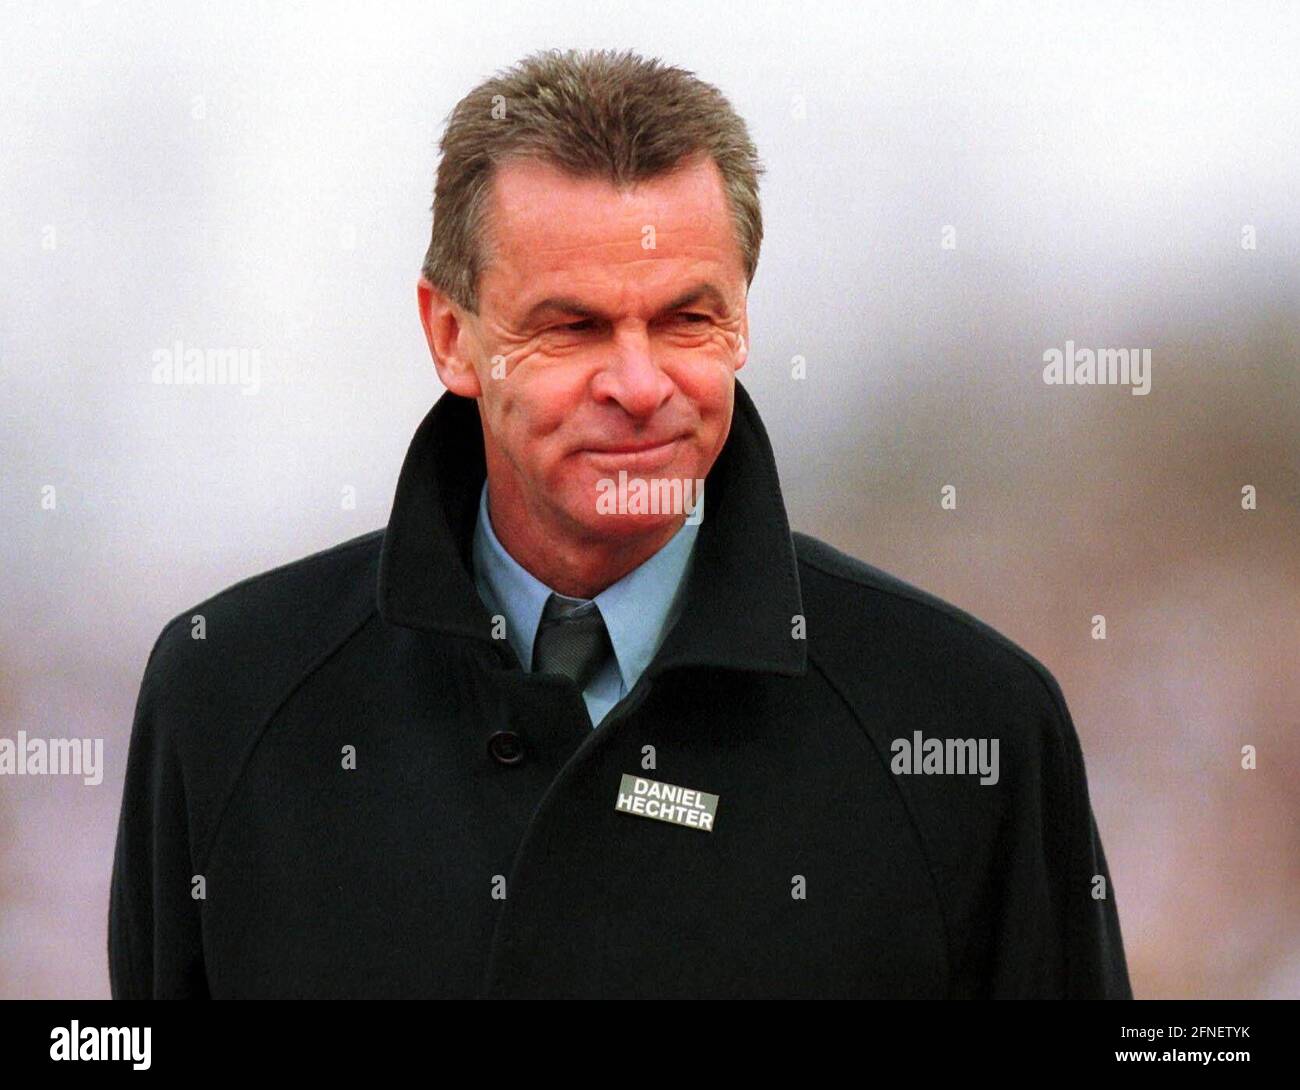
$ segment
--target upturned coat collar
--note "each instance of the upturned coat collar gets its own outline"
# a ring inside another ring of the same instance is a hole
[[[794,618],[802,613],[797,563],[770,442],[752,399],[737,381],[731,430],[704,487],[705,507],[681,616],[647,671],[649,675],[676,666],[699,666],[800,675],[806,671],[806,640],[793,638]],[[378,578],[378,609],[389,624],[494,643],[491,620],[475,589],[470,550],[479,497],[486,472],[481,424],[475,401],[447,393],[434,404],[414,434],[400,474],[390,520],[384,535]]]

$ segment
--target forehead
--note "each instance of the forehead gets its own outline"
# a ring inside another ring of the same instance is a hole
[[[521,302],[520,291],[561,285],[568,280],[589,280],[592,287],[613,286],[618,279],[630,277],[645,287],[660,279],[669,287],[681,276],[708,272],[724,280],[745,275],[721,175],[711,158],[697,158],[668,175],[649,179],[622,191],[603,178],[575,178],[550,165],[534,161],[511,161],[498,168],[489,203],[489,228],[495,260],[484,270],[483,295],[491,295],[493,286]]]

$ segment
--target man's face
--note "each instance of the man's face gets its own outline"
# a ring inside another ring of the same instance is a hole
[[[621,193],[601,179],[575,179],[535,161],[507,164],[496,174],[489,228],[493,255],[481,276],[479,316],[463,315],[460,341],[474,363],[494,507],[500,502],[524,509],[529,518],[580,541],[640,535],[681,520],[681,514],[612,514],[597,509],[601,480],[616,481],[624,469],[628,479],[693,481],[706,477],[730,430],[735,372],[745,361],[748,339],[745,274],[720,175],[712,161],[703,158],[674,174]]]

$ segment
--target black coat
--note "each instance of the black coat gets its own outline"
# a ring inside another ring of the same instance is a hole
[[[705,511],[683,614],[637,686],[596,731],[590,727],[578,689],[564,678],[524,673],[476,595],[468,555],[485,462],[475,403],[445,394],[419,427],[403,466],[389,527],[239,583],[172,620],[151,652],[136,710],[112,880],[108,948],[114,997],[1131,997],[1113,892],[1090,806],[1080,745],[1058,685],[1044,667],[1004,637],[952,606],[788,527],[771,448],[751,399],[738,385],[733,429],[705,487]],[[1000,779],[895,772],[894,741],[921,737],[999,740]],[[712,831],[615,811],[625,773],[719,796]]]

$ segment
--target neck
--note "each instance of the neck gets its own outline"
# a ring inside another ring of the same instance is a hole
[[[553,590],[571,597],[591,599],[656,554],[676,534],[686,520],[684,515],[639,534],[611,539],[574,534],[549,523],[545,512],[532,512],[514,496],[508,483],[489,473],[488,507],[493,531],[503,547],[524,569]]]

